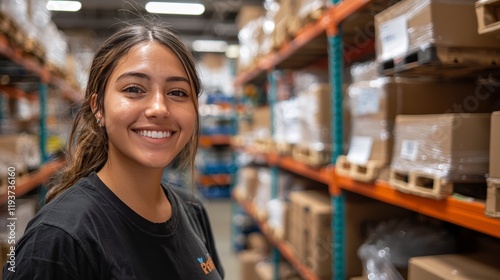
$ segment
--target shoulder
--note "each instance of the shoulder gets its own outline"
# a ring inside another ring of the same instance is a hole
[[[90,179],[87,177],[80,180],[73,186],[57,197],[52,201],[42,207],[40,210],[28,225],[27,231],[41,224],[53,226],[68,231],[74,230],[75,228],[99,215],[100,209],[106,206],[99,194],[98,190]]]
[[[166,188],[172,194],[179,199],[179,202],[191,207],[199,207],[203,208],[203,204],[201,200],[196,194],[193,190],[189,189],[176,185],[169,184]]]

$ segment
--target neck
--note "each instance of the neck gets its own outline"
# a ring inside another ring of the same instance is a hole
[[[152,222],[164,222],[170,218],[171,214],[170,202],[168,200],[161,185],[161,181],[163,169],[151,169],[140,166],[130,166],[120,162],[119,164],[111,162],[109,160],[97,174],[107,187],[121,200],[129,207],[142,217]]]

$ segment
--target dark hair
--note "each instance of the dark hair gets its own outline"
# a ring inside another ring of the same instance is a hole
[[[95,112],[100,112],[104,114],[104,95],[108,80],[118,61],[127,54],[131,48],[143,42],[154,41],[166,46],[176,55],[182,64],[190,82],[193,92],[193,99],[196,115],[195,131],[185,147],[181,151],[172,162],[179,168],[191,167],[192,171],[197,148],[199,128],[198,111],[198,97],[201,91],[201,85],[195,64],[195,60],[190,51],[168,25],[155,21],[129,24],[120,30],[103,43],[94,56],[90,71],[84,99],[74,121],[68,143],[67,154],[67,163],[65,169],[59,174],[58,179],[50,189],[46,198],[48,202],[73,185],[81,178],[87,176],[93,171],[99,171],[107,161],[108,153],[108,138],[105,130],[96,123]],[[91,97],[95,93],[97,97],[94,112],[91,108]]]

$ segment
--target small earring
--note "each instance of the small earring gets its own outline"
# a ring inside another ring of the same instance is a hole
[[[96,121],[97,125],[100,125],[101,121],[102,120],[98,119]]]

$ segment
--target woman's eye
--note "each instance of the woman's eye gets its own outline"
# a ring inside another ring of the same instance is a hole
[[[129,93],[143,93],[144,91],[140,88],[136,86],[128,86],[130,87],[126,87],[123,91]]]
[[[180,97],[187,96],[186,92],[185,92],[181,90],[174,90],[172,91],[171,91],[167,94],[169,95],[176,96]]]

